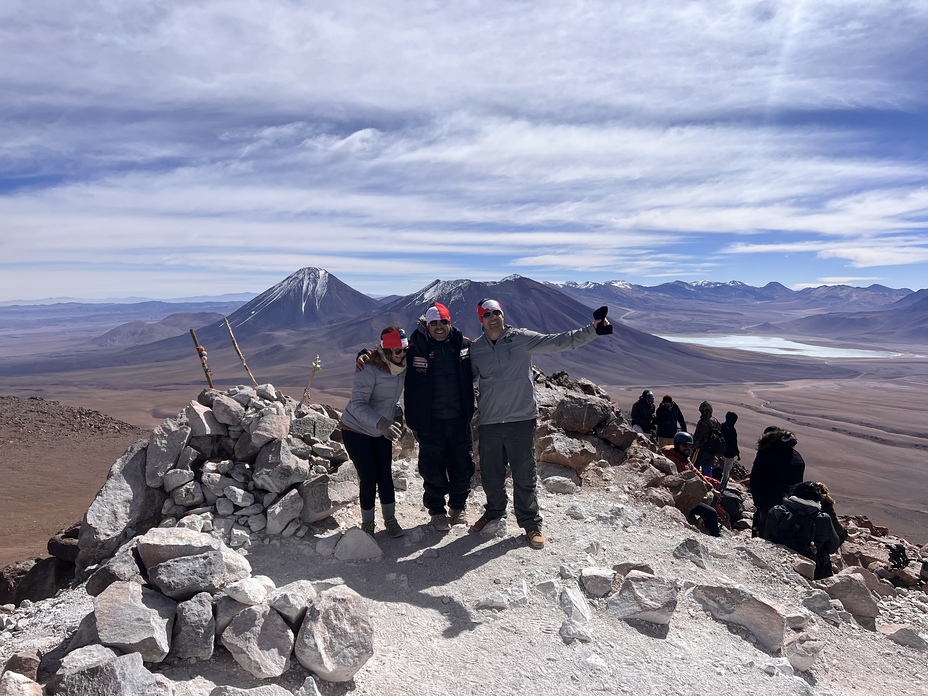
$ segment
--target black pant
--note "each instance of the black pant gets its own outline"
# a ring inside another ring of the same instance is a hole
[[[395,504],[395,492],[392,476],[392,442],[381,436],[373,437],[343,429],[343,443],[358,473],[359,479],[359,502],[362,510],[369,510],[374,508],[377,493],[382,504]]]
[[[717,511],[711,506],[705,503],[699,503],[696,507],[691,510],[691,514],[701,518],[706,527],[707,531],[713,536],[720,536],[720,531]]]
[[[419,448],[418,468],[424,484],[423,503],[431,515],[445,514],[445,497],[448,496],[448,507],[452,509],[464,509],[470,490],[470,483],[475,470],[473,455],[473,436],[470,422],[461,417],[450,419],[431,419],[428,433],[421,432],[417,433]]]
[[[540,529],[542,521],[537,500],[536,483],[537,479],[535,457],[535,420],[508,423],[479,425],[479,446],[482,484],[487,498],[485,515],[490,519],[499,519],[505,515],[508,498],[505,489],[506,467],[507,461],[512,472],[514,497],[513,506],[518,525],[525,530]]]

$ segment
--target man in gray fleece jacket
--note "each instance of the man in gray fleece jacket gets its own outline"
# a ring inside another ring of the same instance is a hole
[[[513,505],[518,524],[525,531],[528,543],[535,548],[542,548],[547,541],[541,531],[542,520],[537,501],[534,435],[537,415],[532,376],[531,353],[566,351],[585,345],[600,335],[612,333],[612,327],[606,318],[607,310],[604,306],[594,312],[594,322],[582,328],[555,334],[544,334],[505,325],[503,312],[498,300],[486,299],[478,303],[477,312],[483,327],[483,335],[472,343],[470,351],[472,368],[479,390],[477,405],[479,413],[479,452],[482,483],[487,500],[484,514],[471,527],[471,532],[479,532],[490,523],[505,517],[508,500],[505,489],[506,467],[507,461],[512,471],[514,496]]]

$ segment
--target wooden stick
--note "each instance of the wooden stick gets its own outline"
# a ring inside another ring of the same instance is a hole
[[[189,330],[194,343],[205,375],[210,388],[214,388],[211,376],[211,372],[207,364],[207,353],[204,347],[199,344],[194,328]]]
[[[235,338],[231,327],[226,317],[224,317],[224,322],[228,330],[233,346],[245,369],[252,381],[254,386],[257,388],[258,384],[250,370]]]

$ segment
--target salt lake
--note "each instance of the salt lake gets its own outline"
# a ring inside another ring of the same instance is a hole
[[[898,358],[909,354],[886,351],[841,348],[806,344],[777,337],[742,335],[708,336],[672,336],[662,335],[658,337],[674,342],[688,343],[702,346],[737,349],[771,354],[828,358],[871,358],[875,359]]]

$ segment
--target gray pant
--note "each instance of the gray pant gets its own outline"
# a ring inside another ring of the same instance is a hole
[[[485,515],[491,519],[499,519],[505,516],[508,500],[505,488],[507,462],[512,472],[514,494],[513,507],[518,526],[526,530],[541,529],[542,519],[539,513],[536,489],[537,474],[534,454],[535,450],[535,420],[529,420],[510,423],[479,425],[479,450],[482,485],[487,499]]]

